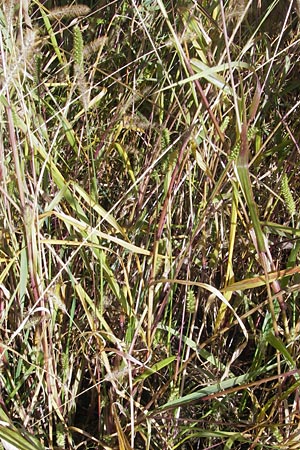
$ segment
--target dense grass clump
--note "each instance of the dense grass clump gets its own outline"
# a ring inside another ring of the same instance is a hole
[[[5,449],[187,449],[296,449],[299,445],[299,276],[299,189],[300,149],[299,145],[300,67],[299,1],[172,1],[152,0],[64,2],[4,0],[0,9],[0,116],[0,245],[1,373],[0,438]]]

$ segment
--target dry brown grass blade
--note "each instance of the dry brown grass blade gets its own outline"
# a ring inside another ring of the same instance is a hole
[[[266,285],[269,280],[270,284],[275,281],[280,280],[285,277],[290,277],[300,272],[300,265],[292,268],[271,272],[268,273],[268,280],[266,278],[265,274],[258,276],[239,281],[237,281],[232,284],[227,286],[221,290],[221,292],[232,291],[238,291],[247,289],[251,289],[262,286]]]

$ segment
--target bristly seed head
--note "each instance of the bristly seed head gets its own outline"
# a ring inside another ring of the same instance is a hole
[[[281,191],[285,201],[289,214],[292,216],[294,215],[296,211],[296,207],[294,199],[291,191],[289,185],[288,177],[286,173],[284,173],[281,182]]]
[[[89,14],[91,10],[87,5],[79,4],[80,5],[75,5],[71,6],[69,5],[62,7],[57,8],[50,10],[48,16],[49,18],[58,19],[65,18],[70,19],[82,16],[85,16]]]

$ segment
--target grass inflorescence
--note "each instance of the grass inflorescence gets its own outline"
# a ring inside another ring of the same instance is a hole
[[[268,1],[153,1],[71,2],[32,2],[3,1],[0,10],[0,265],[0,354],[1,372],[0,439],[4,448],[33,449],[217,449],[295,449],[299,441],[299,252],[299,114],[300,98],[299,69],[299,2]]]

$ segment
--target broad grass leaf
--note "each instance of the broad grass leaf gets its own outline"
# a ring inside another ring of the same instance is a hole
[[[271,344],[275,349],[279,351],[279,352],[285,359],[291,369],[295,369],[297,366],[297,364],[290,353],[287,348],[279,337],[276,337],[272,331],[270,331],[266,336],[265,338],[269,344]]]
[[[153,374],[157,373],[158,372],[163,368],[169,365],[175,360],[176,360],[176,356],[173,356],[166,358],[159,362],[154,364],[153,366],[148,368],[140,375],[134,379],[134,384],[144,380]]]
[[[238,386],[246,382],[249,378],[247,374],[245,374],[240,376],[231,378],[227,380],[216,383],[208,386],[190,394],[181,397],[170,401],[160,407],[162,410],[174,408],[197,401],[204,397],[206,397],[210,395],[215,394],[232,387]]]

